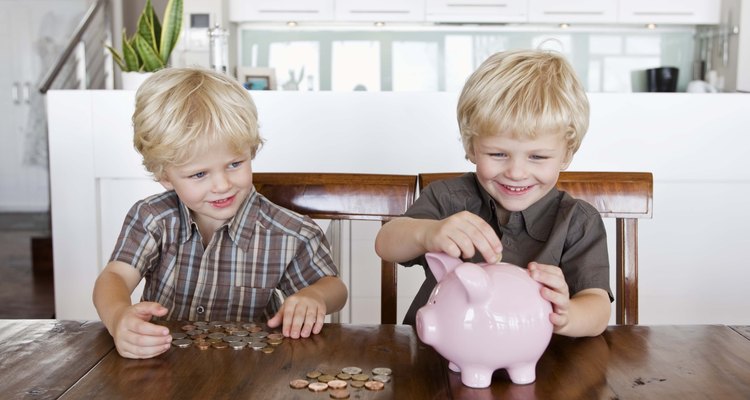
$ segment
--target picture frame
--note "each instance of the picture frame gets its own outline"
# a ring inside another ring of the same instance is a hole
[[[244,87],[249,90],[276,90],[276,81],[275,70],[274,68],[260,67],[237,67],[237,78]]]

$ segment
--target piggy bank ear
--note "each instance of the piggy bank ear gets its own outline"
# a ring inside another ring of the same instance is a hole
[[[466,263],[457,267],[454,272],[457,277],[467,291],[467,295],[470,304],[484,302],[490,295],[490,277],[485,269],[475,264],[470,263]]]
[[[445,275],[455,269],[458,265],[463,262],[459,259],[443,253],[426,253],[425,255],[429,268],[439,283]]]

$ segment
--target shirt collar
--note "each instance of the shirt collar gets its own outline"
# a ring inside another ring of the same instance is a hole
[[[245,223],[248,218],[252,218],[258,213],[258,207],[253,207],[253,204],[257,204],[256,198],[259,195],[253,186],[250,193],[238,210],[234,217],[224,223],[219,229],[227,227],[229,236],[235,245],[239,246],[242,242],[249,242],[246,240],[243,241],[240,232]],[[190,240],[198,229],[197,224],[192,218],[189,208],[178,198],[179,210],[179,216],[181,224],[179,242],[183,244]]]
[[[511,221],[516,213],[521,215],[524,227],[529,236],[538,241],[545,241],[549,238],[550,232],[555,222],[561,192],[554,186],[546,195],[526,209],[519,212],[511,212]],[[482,202],[493,211],[492,219],[497,220],[498,209],[502,209],[502,206],[498,203],[492,197],[477,180],[477,186],[479,190]]]

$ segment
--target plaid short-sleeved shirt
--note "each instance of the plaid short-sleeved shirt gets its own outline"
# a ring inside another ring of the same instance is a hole
[[[179,199],[174,191],[165,192],[137,202],[128,212],[110,261],[120,261],[133,266],[146,280],[142,300],[157,302],[170,310],[163,320],[195,320],[246,321],[264,319],[275,313],[279,305],[274,292],[278,288],[286,297],[326,276],[336,276],[338,272],[331,257],[330,248],[320,227],[311,219],[276,205],[253,190],[235,216],[216,231],[205,249],[197,225],[192,220],[188,209]]]
[[[458,177],[435,182],[429,185],[404,215],[413,218],[440,220],[464,210],[469,211],[479,216],[492,226],[503,244],[503,261],[526,268],[530,261],[559,266],[563,272],[571,295],[588,288],[600,288],[608,292],[611,301],[612,298],[609,282],[609,262],[605,227],[598,211],[591,205],[554,188],[542,198],[523,211],[509,213],[508,222],[504,224],[498,219],[501,208],[477,181],[475,173],[468,173]],[[436,284],[436,279],[426,265],[424,255],[403,264],[409,266],[417,264],[424,266],[426,278],[405,316],[404,323],[414,325],[416,311],[426,303],[432,290]],[[484,262],[483,257],[478,252],[471,262]]]

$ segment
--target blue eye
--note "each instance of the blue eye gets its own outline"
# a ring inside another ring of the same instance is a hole
[[[190,178],[194,178],[198,179],[203,177],[207,174],[204,172],[198,172],[198,173],[191,175]]]
[[[242,161],[238,161],[230,164],[229,167],[232,169],[238,168],[242,163]]]

